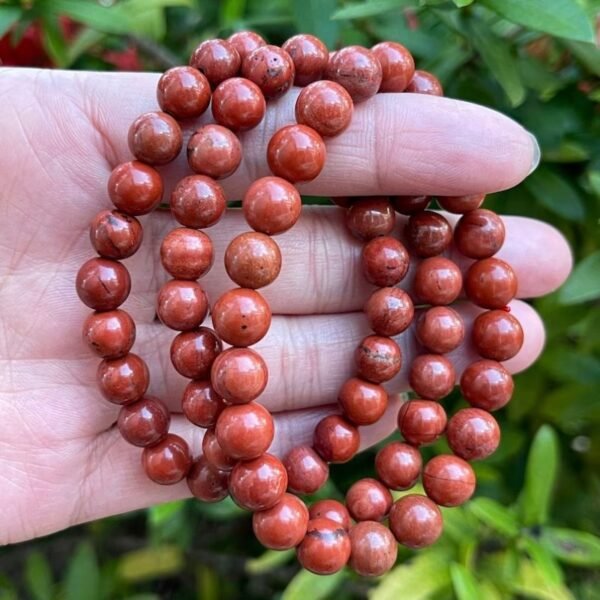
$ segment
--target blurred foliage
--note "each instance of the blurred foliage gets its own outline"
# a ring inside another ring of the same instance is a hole
[[[198,41],[251,27],[278,45],[297,31],[315,33],[332,48],[355,43],[370,46],[383,39],[400,41],[413,52],[419,66],[440,76],[448,96],[481,103],[507,113],[536,135],[542,147],[542,165],[523,185],[489,198],[490,206],[503,212],[539,218],[557,226],[570,240],[576,259],[575,273],[560,291],[534,303],[547,325],[547,347],[539,363],[517,377],[516,393],[510,406],[499,415],[504,437],[497,455],[476,467],[479,483],[477,498],[465,507],[445,510],[446,533],[435,547],[416,553],[401,549],[396,568],[381,580],[367,581],[345,572],[323,579],[299,570],[291,552],[264,552],[253,538],[249,518],[229,501],[216,505],[180,501],[129,515],[111,518],[0,551],[0,599],[64,600],[191,598],[207,600],[281,598],[285,600],[334,598],[491,600],[509,598],[596,600],[600,595],[600,447],[600,228],[600,51],[597,45],[600,0],[381,0],[346,2],[331,0],[21,0],[0,2],[0,56],[5,62],[82,69],[144,68],[150,70],[185,62]],[[372,473],[374,449],[349,465],[336,466],[324,495],[341,497],[352,480]],[[448,400],[451,409],[462,405],[455,395]],[[442,443],[427,452],[443,450]]]

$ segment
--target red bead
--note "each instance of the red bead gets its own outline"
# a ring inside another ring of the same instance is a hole
[[[301,91],[296,101],[295,110],[296,121],[300,124],[309,126],[322,136],[327,137],[335,136],[343,132],[350,124],[353,113],[353,104],[352,99],[346,90],[340,85],[332,81],[315,81]]]
[[[241,63],[241,58],[234,46],[230,42],[220,39],[213,39],[202,42],[194,51],[189,64],[205,75],[213,88],[223,81],[236,76],[240,69]]]
[[[362,258],[362,268],[365,278],[371,283],[380,287],[395,286],[405,277],[409,267],[410,258],[406,249],[403,244],[394,238],[387,236],[373,238],[363,247]]]
[[[250,402],[258,397],[265,389],[268,379],[268,372],[266,364],[260,355],[252,350],[245,348],[230,348],[221,354],[214,362],[211,373],[211,379],[214,390],[229,403],[240,404]]]
[[[450,352],[458,347],[463,341],[465,334],[465,329],[463,321],[459,314],[453,308],[442,306],[435,306],[421,313],[417,319],[415,331],[418,342],[430,352],[442,354]]]
[[[283,95],[293,84],[295,73],[294,63],[288,53],[274,45],[265,45],[257,48],[245,57],[242,66],[242,75],[259,86],[265,97],[272,99]]]
[[[405,91],[407,92],[439,96],[443,96],[443,87],[437,78],[430,73],[422,70],[415,70],[412,78]]]
[[[192,464],[187,476],[187,485],[194,497],[204,502],[218,502],[228,496],[228,485],[229,477],[227,472],[215,468],[209,464],[205,457],[201,456]]]
[[[485,459],[495,452],[500,442],[501,433],[498,423],[488,412],[477,408],[466,408],[459,411],[450,418],[447,428],[447,435],[448,443],[454,454],[468,461]]]
[[[383,336],[394,336],[399,334],[406,330],[412,322],[414,315],[414,306],[408,294],[399,288],[391,287],[387,287],[374,291],[367,301],[364,307],[364,311],[370,327],[377,334]]]
[[[174,434],[168,434],[165,438],[155,445],[144,449],[142,455],[142,463],[148,477],[153,481],[159,484],[165,485],[169,485],[177,483],[186,477],[192,463],[192,458],[187,444],[184,439]]]
[[[199,381],[191,381],[185,388],[182,399],[182,410],[187,419],[197,426],[206,428],[214,426],[219,415],[225,407],[223,400],[214,390],[208,380],[201,380]]]
[[[205,233],[188,228],[181,227],[172,230],[163,239],[160,250],[161,262],[166,271],[173,277],[177,279],[186,279],[193,280],[203,276],[209,271],[213,263],[214,257],[212,241]]]
[[[235,283],[244,288],[257,289],[268,285],[276,279],[280,272],[282,260],[280,249],[276,242],[266,235],[258,232],[249,232],[237,236],[229,244],[226,250],[224,260],[226,270],[229,276]]]
[[[266,510],[254,513],[252,523],[254,532],[259,542],[267,548],[275,550],[285,550],[297,546],[304,538],[307,528],[309,518],[307,506],[297,497],[286,493],[276,505]]]
[[[319,490],[326,482],[329,476],[329,470],[328,466],[318,455],[313,449],[308,446],[297,446],[288,453],[283,461],[285,467],[288,475],[288,489],[297,494],[312,494]]]
[[[157,313],[160,319],[167,327],[179,331],[189,331],[197,328],[204,320],[208,312],[208,301],[205,293],[200,285],[194,281],[178,280],[170,280],[161,287],[157,299]]]
[[[349,534],[351,545],[351,555],[349,561],[349,565],[357,574],[367,577],[381,576],[391,569],[397,559],[397,542],[389,529],[380,523],[369,521],[363,521],[355,525],[350,529]]]
[[[338,51],[331,58],[327,70],[327,79],[331,79],[344,87],[349,93],[355,103],[361,102],[375,95],[379,89],[382,81],[382,68],[375,54],[366,48],[359,46],[349,46]]]
[[[226,208],[226,198],[221,186],[211,178],[203,175],[193,175],[181,179],[175,187],[171,195],[170,204],[171,211],[176,220],[183,225],[192,228],[203,228],[210,227],[218,222],[222,217]]]
[[[168,432],[170,421],[170,414],[168,408],[157,398],[147,396],[120,409],[117,422],[118,428],[123,438],[130,444],[141,447],[151,446],[164,439]]]
[[[346,224],[351,233],[360,240],[367,241],[379,236],[384,236],[389,234],[393,230],[395,222],[395,213],[393,208],[387,197],[369,197],[356,200],[348,210],[346,216]]]
[[[177,66],[166,71],[159,80],[157,90],[157,100],[162,110],[177,119],[187,119],[196,118],[203,114],[208,107],[211,99],[211,92],[210,85],[206,77],[193,67],[183,66]]]
[[[468,257],[478,259],[487,258],[498,252],[504,243],[505,235],[505,228],[502,219],[495,213],[486,209],[478,209],[467,213],[461,217],[456,225],[454,233],[454,242],[459,252]]]
[[[392,196],[390,199],[396,211],[401,214],[406,215],[412,215],[426,210],[431,202],[431,198],[428,196],[420,195],[418,196]]]
[[[227,472],[231,471],[238,461],[238,460],[232,457],[228,456],[220,445],[213,429],[208,429],[205,434],[202,440],[202,453],[209,465],[218,470]]]
[[[511,302],[517,293],[517,277],[509,264],[497,258],[487,258],[473,263],[466,273],[464,284],[467,297],[474,303],[484,308],[493,309],[502,308]]]
[[[346,505],[351,516],[357,521],[381,521],[386,517],[391,507],[393,500],[391,493],[383,484],[376,480],[371,478],[365,478],[357,481],[351,486],[346,495]]]
[[[402,365],[402,356],[401,351],[397,343],[392,338],[381,336],[371,335],[363,339],[357,348],[354,355],[358,375],[369,381],[376,383],[381,383],[390,380],[398,374]]]
[[[78,271],[76,279],[76,290],[81,301],[89,307],[98,311],[111,311],[119,307],[128,297],[131,285],[130,275],[125,267],[120,263],[113,260],[101,258],[92,258],[85,262]]]
[[[218,85],[213,94],[212,101],[212,112],[216,122],[234,131],[242,131],[250,129],[258,125],[263,119],[266,108],[266,101],[259,87],[251,81],[243,78],[233,78],[224,81]]]
[[[380,450],[377,454],[375,460],[375,467],[378,477],[388,488],[396,490],[403,490],[408,489],[414,486],[419,478],[422,466],[422,461],[420,453],[415,447],[401,442],[391,442]]]
[[[185,377],[193,379],[206,379],[210,374],[212,365],[217,357],[222,351],[222,343],[211,329],[205,327],[201,327],[195,330],[182,332],[173,339],[170,350],[171,361],[176,370]]]
[[[338,400],[345,415],[350,421],[357,425],[368,425],[377,422],[383,415],[387,407],[388,399],[387,393],[382,386],[353,377],[347,380],[342,387],[338,395]]]
[[[227,40],[237,51],[242,61],[244,60],[246,56],[258,47],[266,45],[266,41],[258,34],[252,31],[240,31],[231,35]]]
[[[414,60],[410,52],[401,44],[390,41],[386,41],[375,45],[371,50],[381,65],[382,69],[382,81],[378,92],[403,92],[411,81],[415,70],[415,65]]]
[[[339,415],[329,415],[321,420],[317,425],[314,432],[313,446],[320,456],[327,462],[340,463],[347,462],[357,453],[360,442],[360,436],[358,430]]]
[[[108,194],[114,205],[121,211],[130,215],[143,215],[152,212],[160,202],[163,194],[163,183],[159,172],[150,166],[138,161],[130,161],[118,165],[112,171],[107,184]]]
[[[428,497],[439,505],[450,507],[459,505],[469,500],[475,491],[476,483],[475,473],[470,465],[460,457],[449,455],[438,455],[431,459],[425,466],[423,473],[423,485]]]
[[[143,236],[143,230],[139,221],[134,217],[116,210],[111,211],[105,210],[97,214],[90,225],[90,239],[93,247],[103,258],[122,259],[132,256],[140,247]]]
[[[336,500],[330,499],[325,499],[314,502],[309,508],[309,515],[311,520],[324,518],[340,525],[346,530],[350,529],[352,522],[348,511],[344,504]]]
[[[398,414],[398,427],[403,437],[408,443],[417,446],[430,444],[437,440],[445,431],[447,420],[446,414],[443,408],[438,402],[427,400],[414,399],[407,402],[402,405]]]
[[[125,311],[117,310],[105,312],[93,312],[86,319],[83,326],[83,338],[90,348],[100,357],[108,359],[115,359],[126,355],[133,345],[136,335],[136,329],[134,321]]]
[[[409,382],[411,387],[419,397],[434,400],[439,400],[449,394],[454,388],[456,381],[456,376],[454,368],[452,364],[447,358],[442,355],[434,354],[423,354],[415,358],[411,366],[409,374]]]
[[[329,57],[329,53],[324,43],[316,37],[308,34],[298,34],[288,39],[282,46],[282,50],[288,53],[293,61],[295,68],[295,75],[294,84],[297,86],[305,86],[322,78],[328,64]]]
[[[344,567],[348,561],[351,551],[350,539],[347,531],[338,524],[328,519],[321,518],[309,520],[306,536],[297,549],[297,557],[302,567],[316,574],[323,575],[335,573]]]
[[[472,340],[479,354],[484,358],[499,361],[505,361],[515,356],[523,346],[524,333],[519,321],[512,315],[502,310],[492,310],[480,314],[474,321],[472,332]]]
[[[415,294],[422,303],[434,305],[447,305],[453,303],[458,297],[461,291],[463,283],[462,274],[459,268],[455,263],[448,259],[443,257],[436,256],[428,258],[419,263],[415,272],[413,285]]]
[[[130,353],[123,357],[112,360],[103,360],[99,365],[97,371],[97,380],[100,391],[105,399],[115,404],[124,405],[137,401],[143,397],[149,387],[149,373],[146,363],[137,355]]]
[[[182,146],[182,133],[180,127],[173,117],[164,112],[156,111],[143,114],[134,121],[129,130],[128,137],[128,142],[130,150],[137,159],[151,165],[164,165],[174,160],[178,155]]]
[[[410,216],[404,230],[404,234],[411,249],[420,257],[424,258],[434,256],[440,254],[446,250],[452,241],[452,229],[449,222],[441,214],[431,211],[422,211]]]
[[[462,394],[471,406],[489,411],[494,411],[500,409],[510,401],[514,388],[514,383],[511,375],[500,363],[489,360],[481,360],[471,363],[465,370],[461,378],[460,385]]]
[[[419,549],[431,545],[436,542],[443,532],[443,517],[437,505],[426,497],[421,495],[411,494],[401,498],[394,503],[390,511],[389,520],[390,529],[399,543],[413,549]]]
[[[438,196],[437,200],[441,208],[449,212],[457,214],[463,214],[479,208],[485,200],[486,194],[471,194],[473,195],[455,196]]]
[[[240,142],[234,133],[221,125],[209,124],[200,128],[190,137],[187,148],[187,157],[190,168],[197,173],[217,179],[228,177],[238,168],[242,158],[242,151]]]

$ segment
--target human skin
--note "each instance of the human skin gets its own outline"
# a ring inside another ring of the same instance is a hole
[[[127,127],[140,113],[155,109],[156,74],[111,74],[11,69],[0,69],[0,127],[3,149],[0,155],[0,350],[0,544],[16,542],[57,531],[71,525],[191,495],[184,483],[161,487],[148,480],[140,465],[140,450],[123,441],[115,425],[119,408],[102,400],[94,382],[97,362],[81,339],[82,324],[89,311],[77,298],[73,281],[80,265],[94,254],[89,243],[88,225],[97,212],[110,207],[105,186],[112,167],[131,158],[127,145]],[[275,414],[276,436],[270,452],[282,456],[291,446],[310,442],[316,422],[331,411],[341,385],[353,372],[353,352],[360,341],[370,333],[361,308],[372,289],[360,274],[360,243],[346,232],[342,210],[332,207],[305,207],[297,226],[277,239],[284,257],[281,276],[263,291],[275,315],[268,335],[256,345],[270,369],[270,381],[260,401]],[[468,194],[506,189],[522,181],[537,161],[532,137],[513,121],[488,109],[450,99],[410,94],[382,94],[356,107],[353,122],[341,136],[327,141],[328,159],[318,179],[299,187],[307,195]],[[147,360],[152,375],[149,393],[162,399],[173,411],[172,431],[184,436],[197,454],[203,432],[181,415],[180,401],[186,381],[173,370],[168,357],[172,332],[155,320],[155,295],[167,276],[159,264],[159,243],[174,223],[165,211],[142,217],[145,240],[136,256],[125,261],[133,280],[132,292],[124,307],[137,322],[138,334],[133,350]],[[573,264],[569,248],[560,233],[544,223],[520,217],[505,217],[507,240],[498,256],[512,265],[519,279],[518,299],[548,294],[565,280]],[[245,156],[237,173],[222,182],[229,199],[240,198],[252,179],[268,174],[265,143],[278,127],[293,122],[295,89],[270,105],[271,116],[255,129],[241,135]],[[228,241],[248,229],[240,212],[231,210],[218,224],[206,231],[214,240],[216,263],[201,283],[212,302],[233,284],[227,278],[222,259]],[[372,445],[394,430],[401,392],[407,389],[408,370],[416,349],[411,330],[396,338],[404,355],[404,368],[386,387],[391,395],[389,410],[377,424],[361,428],[361,448]],[[513,372],[523,370],[538,357],[544,342],[544,327],[532,307],[517,299],[510,305],[526,331],[524,347],[506,366]],[[188,170],[183,157],[163,169],[167,192]],[[458,376],[474,356],[470,350],[459,349],[449,354]],[[459,301],[455,306],[470,323],[479,310]],[[450,251],[463,270],[471,263]],[[412,267],[403,285],[411,285]]]

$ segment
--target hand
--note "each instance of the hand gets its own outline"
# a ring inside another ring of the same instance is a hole
[[[0,73],[0,128],[4,147],[0,157],[0,242],[0,484],[3,500],[0,509],[0,543],[16,542],[55,531],[74,524],[190,495],[184,483],[164,488],[149,481],[140,467],[140,449],[125,444],[114,425],[119,408],[102,400],[95,384],[96,359],[81,340],[81,325],[88,311],[75,295],[74,282],[79,265],[94,254],[88,240],[88,224],[98,210],[111,206],[106,193],[107,176],[115,165],[131,158],[126,142],[128,126],[139,113],[155,109],[156,74],[108,74],[2,69]],[[268,362],[271,378],[261,401],[276,414],[275,453],[282,454],[294,444],[309,442],[316,422],[333,408],[339,386],[352,371],[352,351],[368,330],[361,308],[370,290],[359,270],[360,245],[345,232],[342,211],[333,207],[306,207],[296,228],[278,238],[285,261],[280,278],[264,291],[275,315],[270,333],[256,346]],[[302,193],[316,195],[370,195],[426,193],[452,195],[500,190],[518,184],[536,163],[533,137],[508,118],[479,106],[437,97],[383,94],[358,107],[349,131],[327,142],[328,160],[319,179],[302,187]],[[155,321],[154,297],[165,276],[158,259],[159,240],[175,224],[166,211],[143,218],[146,239],[136,257],[126,260],[134,285],[125,307],[139,324],[135,352],[147,359],[152,376],[150,392],[164,400],[176,414],[185,382],[170,365],[168,351],[173,332]],[[500,256],[512,264],[519,277],[519,298],[531,298],[551,292],[565,280],[571,267],[570,250],[561,235],[543,222],[506,216],[507,239]],[[266,173],[266,142],[277,127],[292,120],[295,91],[272,105],[262,126],[242,136],[246,156],[237,174],[223,183],[230,198],[239,198],[250,181]],[[230,286],[221,261],[228,240],[247,229],[239,212],[233,210],[209,232],[215,243],[217,262],[203,283],[211,301]],[[524,348],[506,365],[516,373],[536,360],[544,343],[544,327],[532,307],[518,300],[511,307],[526,331]],[[395,395],[383,420],[360,431],[364,448],[393,432],[399,397]],[[407,389],[407,369],[417,349],[410,331],[399,337],[405,368],[387,388],[395,394]],[[198,450],[202,431],[174,413],[172,427]],[[187,172],[184,159],[164,170],[168,188]],[[474,357],[469,349],[450,354],[458,372]],[[457,307],[469,323],[476,311],[459,302]]]

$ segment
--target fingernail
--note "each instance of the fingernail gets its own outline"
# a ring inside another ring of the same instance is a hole
[[[532,173],[538,166],[540,162],[541,156],[541,152],[540,147],[536,138],[532,133],[529,133],[532,142],[533,150],[533,154],[532,161],[528,175]]]

